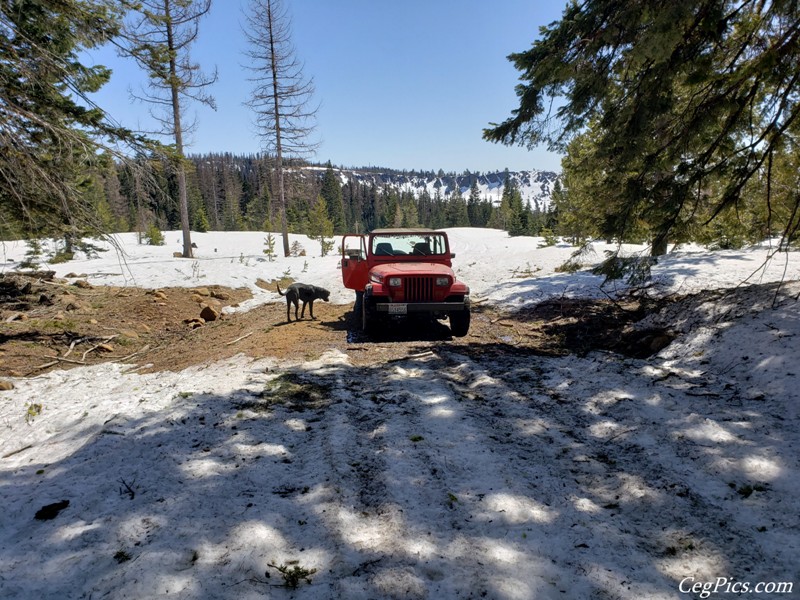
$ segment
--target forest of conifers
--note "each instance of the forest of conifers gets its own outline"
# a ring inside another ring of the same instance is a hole
[[[524,202],[511,177],[504,189],[501,203],[494,203],[480,193],[475,182],[467,193],[450,189],[435,194],[400,191],[393,186],[342,178],[339,169],[296,162],[287,169],[287,218],[291,232],[322,235],[321,225],[336,234],[393,226],[458,227],[469,226],[506,228],[511,234],[539,234],[543,229],[555,227],[555,213]],[[278,216],[274,190],[274,165],[269,157],[258,155],[234,155],[227,153],[188,156],[187,180],[192,231],[278,231]],[[94,179],[97,212],[102,216],[102,228],[107,231],[145,231],[153,225],[162,230],[180,229],[180,218],[173,188],[175,183],[158,159],[126,163],[108,162]]]

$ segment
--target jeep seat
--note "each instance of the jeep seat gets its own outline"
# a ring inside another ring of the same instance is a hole
[[[425,242],[420,242],[413,245],[412,255],[431,255],[432,253],[431,248],[429,243]]]
[[[374,254],[377,255],[389,256],[394,254],[392,244],[385,242],[376,244]]]

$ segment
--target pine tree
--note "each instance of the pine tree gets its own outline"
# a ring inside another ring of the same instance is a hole
[[[416,202],[412,194],[407,194],[409,195],[401,200],[401,206],[403,218],[401,223],[401,227],[412,228],[420,227],[418,212]]]
[[[342,234],[346,232],[346,225],[343,205],[342,188],[330,162],[328,162],[326,170],[323,176],[320,194],[324,200],[328,211],[328,215],[334,226],[334,232],[337,234]]]
[[[480,205],[481,203],[480,192],[477,179],[473,179],[470,188],[470,193],[467,202],[467,208],[469,224],[474,227],[482,227],[486,224],[482,217]]]
[[[752,182],[758,183],[781,148],[795,145],[800,107],[800,78],[796,77],[800,56],[800,5],[796,2],[753,2],[713,0],[682,2],[604,0],[568,4],[560,21],[547,26],[529,50],[508,57],[521,72],[517,107],[510,118],[485,130],[484,138],[505,144],[546,145],[563,152],[574,138],[591,135],[588,160],[583,169],[604,190],[611,203],[595,202],[604,237],[630,238],[643,228],[650,238],[652,255],[665,251],[668,239],[680,239],[705,220],[716,218],[741,203]],[[765,213],[772,213],[771,181],[765,181],[761,200]],[[782,229],[797,232],[789,212]],[[800,211],[800,197],[789,194],[788,202]],[[561,104],[555,114],[548,112],[554,98]]]
[[[329,217],[327,207],[324,199],[320,196],[315,203],[309,212],[308,217],[308,233],[309,237],[320,242],[321,252],[321,256],[326,256],[332,245],[330,238],[334,235],[334,227],[333,223]]]
[[[506,229],[511,236],[525,235],[528,231],[528,215],[523,204],[522,196],[514,180],[507,173],[503,194],[503,200],[501,206],[507,210],[506,223]]]
[[[459,184],[455,180],[455,187],[448,200],[447,213],[447,227],[468,227],[470,224],[467,204],[463,197]]]
[[[81,53],[102,43],[117,33],[120,15],[111,4],[73,0],[7,0],[0,4],[0,150],[0,235],[33,235],[39,232],[54,234],[96,227],[92,205],[83,195],[87,188],[84,174],[96,164],[96,156],[109,135],[115,139],[131,139],[130,134],[110,124],[102,110],[93,105],[87,95],[100,89],[109,79],[110,71],[103,66],[87,67],[82,62]]]
[[[160,118],[161,128],[158,133],[169,136],[174,145],[169,155],[171,170],[177,181],[177,194],[183,240],[183,257],[192,257],[192,249],[184,145],[185,124],[182,119],[182,111],[188,101],[195,100],[215,109],[214,99],[203,91],[216,80],[216,71],[210,76],[204,76],[197,65],[191,62],[189,52],[198,35],[199,20],[210,10],[211,0],[139,0],[135,5],[136,15],[124,32],[127,42],[125,50],[148,74],[149,87],[140,98],[156,106],[166,108],[166,113]]]

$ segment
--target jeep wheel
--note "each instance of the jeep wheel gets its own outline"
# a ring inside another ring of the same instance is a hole
[[[451,332],[454,337],[463,337],[467,335],[470,325],[470,312],[468,309],[449,313],[449,316]]]
[[[364,291],[356,291],[355,293],[356,297],[353,309],[354,316],[358,319],[362,318],[363,305],[363,301]]]
[[[373,332],[375,328],[375,316],[374,303],[368,295],[364,295],[361,304],[361,319],[362,331],[368,334]]]

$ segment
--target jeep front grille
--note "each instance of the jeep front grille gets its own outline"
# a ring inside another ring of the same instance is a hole
[[[434,301],[434,289],[435,277],[406,277],[404,280],[404,297],[406,302],[430,302]]]

